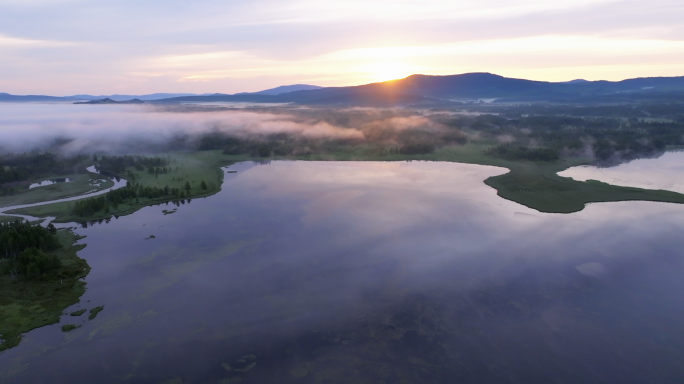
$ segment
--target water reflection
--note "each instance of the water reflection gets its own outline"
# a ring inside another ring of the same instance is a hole
[[[59,178],[55,179],[46,180],[36,183],[30,184],[29,189],[37,188],[38,187],[51,185],[59,183],[67,183],[72,182],[75,180],[68,178]]]
[[[224,188],[218,195],[173,206],[148,207],[135,214],[78,229],[89,246],[80,253],[93,268],[82,303],[66,311],[105,305],[105,310],[93,321],[64,316],[61,324],[78,323],[84,327],[65,334],[55,325],[28,333],[20,346],[0,355],[0,367],[7,382],[104,383],[343,383],[566,382],[601,383],[675,382],[684,377],[680,364],[684,352],[682,259],[684,206],[643,202],[593,204],[572,215],[543,214],[500,198],[481,180],[507,171],[499,168],[446,163],[275,162],[266,164],[240,164],[226,169]]]
[[[639,159],[613,167],[605,168],[599,168],[592,166],[584,166],[574,167],[559,173],[560,176],[572,178],[579,181],[596,180],[616,185],[649,189],[661,189],[684,193],[684,159],[684,152],[668,152],[658,158],[652,159]]]

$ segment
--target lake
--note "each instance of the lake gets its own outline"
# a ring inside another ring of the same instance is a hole
[[[482,180],[505,173],[507,169],[465,164],[428,162],[310,162],[276,161],[268,163],[242,163],[227,167],[222,192],[208,198],[145,208],[131,215],[77,226],[87,247],[78,254],[92,266],[82,301],[64,313],[105,305],[96,318],[63,316],[61,323],[28,332],[18,347],[0,353],[0,381],[10,383],[458,383],[662,383],[684,381],[684,299],[684,236],[684,205],[643,202],[592,204],[578,214],[543,214],[499,197]],[[63,324],[83,325],[67,334],[60,331]]]
[[[596,180],[615,185],[648,189],[661,189],[684,193],[684,152],[668,152],[657,158],[635,160],[612,167],[602,168],[591,166],[585,166],[573,167],[559,173],[560,176],[569,177],[579,181]]]

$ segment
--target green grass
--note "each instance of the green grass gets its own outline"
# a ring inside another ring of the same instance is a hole
[[[187,181],[191,186],[190,193],[185,198],[194,198],[203,197],[215,194],[220,190],[223,179],[223,173],[220,167],[234,163],[233,157],[224,155],[219,151],[203,151],[201,152],[175,152],[163,154],[171,160],[169,166],[174,170],[170,173],[157,175],[149,174],[145,171],[138,171],[131,167],[125,169],[135,174],[135,182],[148,186],[178,188],[182,191]],[[150,205],[158,204],[173,200],[178,200],[178,198],[164,197],[166,198],[152,199],[141,198],[137,201],[131,201],[121,204],[115,209],[110,206],[110,213],[98,212],[94,216],[84,217],[72,215],[73,202],[64,202],[6,212],[37,217],[56,217],[55,222],[69,222],[98,219],[131,214],[144,207]],[[201,189],[200,185],[203,180],[207,186],[206,190]],[[122,172],[123,177],[128,173]]]
[[[4,196],[0,197],[0,207],[4,207],[29,204],[45,201],[56,200],[84,194],[88,192],[110,188],[114,183],[110,180],[105,178],[99,187],[90,185],[91,178],[99,178],[98,175],[87,173],[89,174],[65,175],[60,175],[33,181],[36,182],[47,179],[66,178],[74,179],[74,182],[52,184],[52,185],[38,187],[33,189],[26,189],[13,196]]]
[[[65,308],[77,303],[85,291],[85,283],[79,280],[87,275],[91,269],[85,260],[78,258],[77,252],[86,245],[73,245],[78,238],[71,232],[66,230],[61,230],[56,234],[63,246],[60,250],[53,252],[59,256],[62,262],[62,268],[51,272],[42,280],[26,281],[6,275],[0,276],[0,334],[3,341],[0,345],[0,351],[16,346],[21,341],[21,334],[43,326],[58,323],[61,315]]]
[[[17,217],[7,216],[0,216],[0,223],[3,223],[12,222],[18,219]]]

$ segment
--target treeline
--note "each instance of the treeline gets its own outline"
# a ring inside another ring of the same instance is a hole
[[[57,230],[51,223],[46,229],[38,225],[32,225],[27,222],[17,221],[0,225],[0,274],[22,275],[28,278],[32,278],[60,267],[61,263],[57,256],[45,253],[61,248],[61,244],[55,235]]]
[[[176,198],[183,199],[190,194],[192,188],[187,180],[183,189],[168,187],[144,186],[138,183],[128,181],[125,187],[116,190],[110,191],[103,195],[86,199],[75,201],[72,212],[76,216],[85,217],[91,216],[98,212],[109,213],[111,208],[118,209],[119,204],[134,202],[138,203],[140,198],[156,199],[163,198]],[[206,189],[206,184],[203,180],[201,184],[202,189]]]
[[[34,279],[39,277],[45,273],[58,269],[62,266],[61,262],[58,256],[48,254],[37,248],[28,248],[20,253],[18,257],[14,259],[8,259],[0,261],[0,274],[5,275],[10,274],[14,276],[22,276],[27,279]]]
[[[559,153],[565,152],[580,155],[591,153],[600,161],[607,162],[613,159],[632,159],[661,153],[669,146],[684,146],[684,121],[661,121],[638,118],[588,117],[537,115],[514,116],[510,114],[506,117],[498,115],[462,116],[445,120],[445,124],[478,132],[481,137],[495,140],[502,137],[513,140],[516,146],[503,145],[492,150],[491,154],[509,158],[544,158],[550,156],[552,152]],[[531,148],[543,147],[549,149],[543,153]],[[520,147],[529,147],[530,151],[523,151]]]
[[[78,173],[84,171],[90,157],[86,155],[77,155],[69,157],[61,157],[51,153],[41,153],[31,152],[33,153],[11,154],[0,155],[0,185],[7,183],[24,181],[33,178],[58,174]]]
[[[255,157],[285,156],[291,154],[296,149],[297,145],[303,143],[297,143],[291,138],[285,135],[273,135],[261,141],[244,139],[233,137],[219,133],[213,133],[201,137],[198,146],[198,150],[222,150],[223,153],[229,155],[249,155]]]
[[[533,148],[519,145],[509,144],[501,144],[487,150],[486,153],[490,155],[510,160],[520,161],[549,162],[559,160],[559,155],[558,151],[551,148]]]
[[[200,137],[198,150],[219,150],[228,155],[248,155],[253,157],[290,156],[332,153],[338,153],[356,149],[360,143],[358,140],[329,138],[321,139],[296,138],[283,134],[276,134],[256,140],[243,139],[220,133],[214,133]],[[438,147],[453,144],[466,144],[467,136],[457,130],[439,133],[425,131],[421,132],[406,130],[388,140],[384,141],[385,137],[369,139],[367,143],[374,147],[379,147],[383,148],[379,153],[391,154],[398,153],[409,155],[427,154],[435,151]]]
[[[110,156],[103,156],[98,159],[97,155],[93,155],[93,160],[97,165],[98,171],[104,171],[117,174],[122,172],[128,167],[134,167],[136,170],[141,171],[147,170],[148,173],[155,174],[167,173],[171,170],[165,167],[169,164],[169,159],[161,157],[149,157],[138,155]]]
[[[26,249],[31,248],[37,248],[46,251],[50,251],[60,248],[61,246],[57,238],[55,237],[56,231],[55,227],[51,224],[46,228],[36,225],[32,225],[25,221],[23,222],[16,220],[16,221],[3,224],[0,224],[0,258],[13,258]]]

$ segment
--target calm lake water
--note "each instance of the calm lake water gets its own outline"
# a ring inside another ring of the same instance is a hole
[[[88,246],[79,253],[92,267],[83,301],[65,312],[102,305],[106,308],[95,318],[63,316],[61,323],[29,332],[19,346],[0,354],[0,381],[11,383],[563,383],[672,383],[684,381],[684,255],[684,205],[641,202],[593,204],[581,212],[567,215],[540,213],[501,198],[482,181],[506,169],[463,164],[422,162],[277,162],[266,164],[243,163],[228,167],[221,193],[184,204],[149,207],[129,216],[77,229]],[[63,324],[82,324],[81,328],[62,334]]]
[[[684,152],[667,152],[660,157],[652,159],[639,159],[613,167],[605,168],[599,168],[592,166],[584,166],[574,167],[559,173],[560,176],[569,177],[579,181],[584,181],[592,179],[616,185],[649,189],[661,189],[684,193]]]

